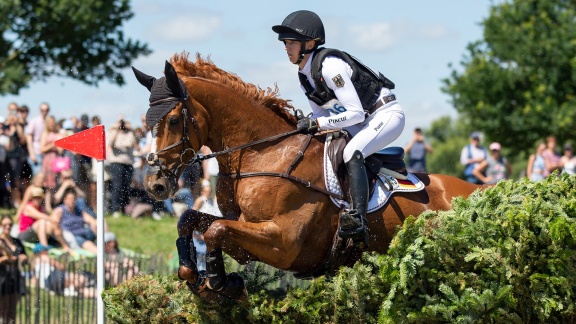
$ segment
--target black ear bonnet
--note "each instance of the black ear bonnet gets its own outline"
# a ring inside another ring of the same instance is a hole
[[[150,106],[146,114],[146,123],[149,129],[151,129],[179,103],[187,100],[189,96],[188,92],[182,80],[178,79],[178,85],[175,90],[170,88],[165,77],[162,77],[154,82],[151,88],[151,93],[149,98]],[[168,101],[156,102],[159,100],[165,99],[170,97],[174,97],[174,100]],[[181,99],[179,101],[175,98]]]

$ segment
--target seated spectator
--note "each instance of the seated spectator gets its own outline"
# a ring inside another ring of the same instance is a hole
[[[48,247],[48,236],[52,234],[60,244],[62,248],[69,252],[72,251],[64,239],[60,228],[54,220],[47,214],[45,212],[43,203],[45,195],[41,187],[33,187],[30,192],[30,196],[29,200],[24,207],[20,217],[19,225],[20,229],[19,239],[26,242],[35,243],[40,243],[43,247]]]
[[[576,158],[573,153],[573,146],[568,143],[564,145],[564,154],[561,158],[561,163],[563,167],[563,172],[567,173],[568,174],[576,174]]]
[[[30,199],[31,191],[35,188],[39,188],[43,190],[42,183],[43,185],[44,179],[44,174],[40,172],[32,177],[32,181],[30,185],[26,188],[22,197],[21,203],[19,205],[16,213],[16,217],[20,216],[24,208],[27,204]],[[17,222],[20,220],[16,219],[15,221]]]
[[[527,177],[532,181],[539,181],[544,179],[544,175],[546,166],[544,158],[542,154],[546,148],[546,143],[540,142],[537,146],[535,153],[530,155],[527,166],[526,173]]]
[[[222,216],[220,211],[215,200],[211,198],[211,193],[212,189],[209,181],[203,180],[201,192],[199,197],[195,201],[194,205],[192,209],[208,214],[216,216]]]
[[[108,285],[113,287],[131,278],[139,272],[139,268],[132,259],[128,257],[125,253],[120,250],[118,242],[114,233],[112,232],[105,232],[104,239],[105,244],[104,249],[106,257],[105,268],[105,278]]]
[[[56,208],[54,210],[51,215],[53,221],[59,224],[63,231],[67,231],[73,234],[73,241],[68,243],[71,245],[77,244],[79,247],[95,254],[97,253],[96,240],[96,235],[95,235],[97,223],[95,218],[90,215],[86,212],[79,209],[76,202],[76,192],[72,189],[67,189],[64,194],[63,200],[63,204]]]
[[[93,217],[97,217],[95,213],[88,205],[85,192],[79,187],[73,178],[73,172],[71,169],[67,169],[60,172],[57,178],[57,184],[53,195],[48,191],[47,196],[46,203],[51,205],[47,209],[52,211],[52,206],[58,206],[62,204],[63,200],[64,192],[69,189],[74,190],[77,196],[76,201],[77,206],[81,211],[85,211]]]
[[[165,207],[168,212],[175,217],[179,218],[185,210],[191,209],[194,205],[194,201],[191,190],[185,186],[185,182],[182,176],[178,181],[179,189],[172,198],[169,198],[163,201]]]
[[[511,174],[511,167],[506,158],[501,155],[501,146],[498,142],[494,142],[489,146],[490,152],[486,159],[478,164],[475,168],[473,172],[474,176],[481,180],[485,184],[495,184],[499,181],[508,178]]]
[[[66,271],[66,265],[63,263],[51,258],[48,254],[48,248],[39,244],[33,248],[34,257],[33,262],[34,270],[34,274],[40,288],[55,292],[57,294],[71,296],[79,295],[86,298],[92,298],[96,296],[96,290],[94,287],[94,280],[84,273],[78,272],[78,273]]]
[[[162,213],[166,210],[165,206],[165,202],[155,200],[147,193],[143,185],[144,181],[145,171],[147,169],[147,165],[145,162],[140,168],[136,168],[132,178],[129,196],[130,201],[125,209],[125,213],[135,219],[145,216],[151,215],[154,220],[162,220]]]

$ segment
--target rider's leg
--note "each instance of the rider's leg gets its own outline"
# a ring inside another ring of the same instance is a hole
[[[349,179],[349,185],[351,200],[351,208],[343,213],[340,218],[340,225],[339,234],[343,237],[350,237],[356,242],[368,245],[368,230],[366,217],[369,191],[368,182],[363,156],[360,151],[355,151],[352,158],[345,164],[347,168]]]
[[[399,137],[404,127],[404,113],[398,103],[391,103],[384,109],[368,117],[362,125],[362,129],[356,132],[344,150],[343,157],[347,168],[350,181],[350,193],[352,200],[352,210],[341,216],[341,224],[340,235],[346,235],[346,232],[350,233],[347,237],[356,237],[355,241],[368,243],[368,234],[366,224],[366,214],[368,199],[368,182],[365,167],[363,162],[364,158],[374,153],[387,146]],[[345,227],[354,228],[356,224],[356,230],[347,231]],[[353,210],[357,213],[352,215]]]

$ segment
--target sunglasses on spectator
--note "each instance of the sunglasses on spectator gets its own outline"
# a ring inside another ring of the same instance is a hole
[[[10,226],[10,227],[14,224],[12,223],[5,223],[1,225],[4,226]]]

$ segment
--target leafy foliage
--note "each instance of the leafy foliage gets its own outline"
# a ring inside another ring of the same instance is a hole
[[[52,75],[65,76],[78,80],[90,85],[97,85],[101,80],[106,79],[118,85],[125,84],[120,69],[128,67],[133,59],[140,55],[148,55],[150,51],[145,44],[124,37],[121,25],[133,16],[128,0],[99,1],[65,0],[50,1],[46,0],[9,0],[0,2],[0,14],[3,18],[0,27],[0,94],[16,94],[33,80],[43,80]]]
[[[409,217],[394,239],[386,255],[367,254],[352,268],[343,268],[329,281],[322,278],[315,280],[307,288],[289,287],[281,294],[268,294],[270,280],[261,276],[277,276],[253,270],[244,272],[247,282],[262,283],[248,285],[250,295],[248,305],[233,304],[205,305],[188,291],[175,277],[165,278],[139,277],[104,293],[108,316],[119,322],[157,322],[168,321],[252,323],[373,323],[438,322],[575,323],[576,250],[576,177],[564,175],[535,183],[527,181],[504,181],[483,191],[476,191],[469,199],[455,198],[452,210],[443,212],[426,212],[417,218]]]
[[[562,142],[576,137],[576,130],[573,126],[576,119],[576,81],[575,69],[576,65],[576,22],[573,18],[576,14],[576,8],[572,1],[550,0],[513,0],[501,2],[491,8],[490,16],[483,21],[484,31],[484,39],[469,44],[467,48],[468,53],[461,63],[464,71],[453,70],[450,78],[444,81],[443,91],[450,95],[456,109],[462,117],[470,121],[472,127],[483,131],[489,139],[497,139],[506,147],[512,148],[512,156],[533,146],[535,141],[553,133]]]

